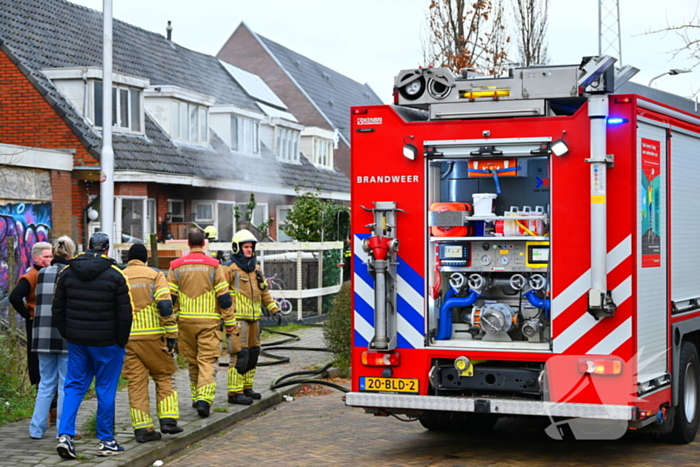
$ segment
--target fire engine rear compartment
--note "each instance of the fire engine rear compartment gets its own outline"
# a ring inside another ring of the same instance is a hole
[[[549,304],[546,297],[550,275],[549,197],[550,165],[549,157],[530,154],[547,145],[551,137],[494,140],[428,141],[423,143],[435,156],[427,161],[428,167],[428,221],[429,241],[426,262],[431,273],[428,288],[428,328],[432,331],[428,346],[473,349],[551,351]],[[487,157],[479,153],[490,145],[508,151],[508,158]]]

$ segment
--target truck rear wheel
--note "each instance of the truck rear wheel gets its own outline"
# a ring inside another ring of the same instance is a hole
[[[431,431],[442,432],[481,432],[491,430],[495,425],[499,416],[489,414],[453,412],[428,412],[419,418],[419,421],[423,427]]]
[[[669,437],[669,441],[679,444],[686,444],[692,442],[696,435],[700,419],[700,413],[698,412],[700,391],[700,364],[697,351],[695,347],[692,343],[685,341],[682,345],[680,355],[679,378],[678,382],[679,386],[679,401],[675,409],[674,425]]]

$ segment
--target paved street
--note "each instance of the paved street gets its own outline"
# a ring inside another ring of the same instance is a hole
[[[475,435],[429,432],[416,422],[407,423],[391,418],[372,417],[361,410],[344,407],[341,392],[333,391],[328,395],[299,397],[279,405],[259,416],[247,420],[187,450],[185,454],[165,460],[168,467],[205,466],[209,467],[250,466],[379,466],[383,467],[404,466],[488,466],[497,465],[520,466],[655,466],[696,466],[700,464],[700,441],[684,446],[669,445],[636,435],[609,442],[566,442],[550,440],[543,431],[547,423],[507,419],[498,422],[495,432]]]
[[[0,467],[63,465],[61,466],[102,466],[106,467],[127,466],[146,466],[192,444],[266,408],[282,401],[282,391],[268,391],[269,384],[278,377],[291,372],[312,367],[319,367],[329,361],[331,354],[326,352],[296,351],[279,350],[272,353],[291,357],[291,363],[287,364],[260,367],[256,376],[256,389],[263,394],[263,399],[251,406],[229,405],[226,400],[226,367],[221,367],[217,377],[218,385],[216,398],[209,418],[201,419],[191,407],[188,373],[185,369],[179,370],[176,376],[180,396],[179,401],[181,415],[180,424],[186,429],[181,435],[164,435],[162,441],[139,444],[135,442],[131,426],[126,388],[117,394],[116,433],[117,440],[127,451],[117,457],[96,457],[97,439],[86,437],[76,443],[78,459],[69,461],[61,459],[56,452],[56,428],[51,426],[42,440],[31,440],[28,432],[29,420],[24,420],[0,427]],[[310,327],[293,332],[301,337],[300,341],[284,344],[288,346],[324,347],[322,327]],[[97,408],[95,398],[83,402],[79,413],[77,426],[79,431],[86,418]],[[154,405],[154,390],[151,382],[152,417],[156,417]],[[280,341],[280,337],[274,336],[271,341]]]

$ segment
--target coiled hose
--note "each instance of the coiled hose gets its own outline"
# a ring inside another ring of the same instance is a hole
[[[301,338],[297,335],[279,331],[266,327],[261,329],[274,334],[287,336],[287,338],[280,340],[261,344],[261,355],[273,361],[259,362],[256,366],[271,366],[290,362],[290,358],[269,353],[269,350],[297,350],[327,352],[333,352],[328,348],[312,347],[284,346],[282,344],[299,341]],[[333,365],[330,363],[318,370],[307,370],[297,371],[283,375],[273,381],[270,385],[270,389],[275,389],[296,384],[315,384],[324,385],[345,392],[350,390],[337,384],[319,379],[327,376],[327,370]],[[297,376],[314,376],[318,374],[318,378],[302,378],[288,379]],[[223,367],[229,367],[228,362],[221,362],[219,365]],[[322,326],[312,324],[308,326]]]
[[[327,386],[345,392],[349,392],[349,389],[334,383],[320,379],[327,376],[327,371],[333,364],[329,363],[322,368],[317,370],[304,370],[292,372],[281,376],[273,381],[270,385],[270,389],[276,389],[287,386],[298,384],[317,384]],[[290,357],[282,357],[269,352],[271,350],[297,350],[314,351],[333,352],[328,348],[310,347],[286,346],[281,345],[291,342],[299,341],[300,337],[296,335],[279,331],[269,328],[261,328],[270,333],[283,335],[289,338],[261,344],[262,349],[261,355],[274,360],[260,363],[257,366],[268,366],[286,363],[290,361]],[[317,376],[317,378],[308,378],[308,376]],[[294,377],[305,376],[302,378],[294,378]]]

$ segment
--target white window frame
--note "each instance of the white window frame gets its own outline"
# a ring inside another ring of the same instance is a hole
[[[216,207],[215,205],[216,213],[215,212],[216,222],[212,224],[215,226],[221,236],[221,226],[219,225],[218,210],[219,205],[222,204],[230,205],[232,210],[232,234],[236,234],[236,225],[235,216],[233,216],[233,207],[237,204],[235,201],[225,200],[216,200]],[[222,240],[220,236],[218,241],[229,241],[227,240]]]
[[[176,140],[197,144],[208,144],[208,134],[209,108],[207,106],[185,101],[180,99],[172,99],[171,106],[171,137]]]
[[[169,199],[167,200],[168,206],[168,212],[171,213],[171,222],[176,222],[180,223],[185,222],[185,204],[183,199]],[[177,220],[173,219],[172,208],[173,203],[181,203],[182,208],[181,211],[181,220]]]
[[[334,144],[332,140],[315,136],[312,140],[312,160],[315,165],[327,168],[333,168],[333,148]]]
[[[192,213],[194,214],[194,218],[195,222],[200,223],[208,223],[216,226],[217,215],[216,206],[217,200],[193,200],[192,205]],[[205,205],[207,204],[211,206],[212,218],[199,218],[197,214],[197,205]]]
[[[121,133],[144,134],[145,119],[144,104],[144,96],[143,89],[136,87],[119,84],[113,84],[112,89],[112,109],[113,129]],[[100,119],[102,118],[101,111],[97,111],[98,101],[95,89],[97,83],[103,84],[103,80],[93,80],[91,88],[92,92],[93,105],[91,109],[93,114],[92,119],[96,128],[102,128],[102,125],[97,125],[98,113]],[[132,92],[138,92],[138,129],[132,129],[134,120],[133,115],[134,111],[132,107]],[[128,121],[125,126],[122,121],[122,108],[120,96],[121,91],[127,91],[127,106],[126,117]],[[99,106],[102,107],[101,96]]]
[[[230,146],[232,151],[249,155],[260,155],[260,120],[236,114],[231,114],[231,137]],[[250,127],[246,128],[247,124]]]
[[[263,222],[269,219],[269,208],[268,203],[257,203],[255,209],[256,210],[262,208],[263,210]],[[239,209],[243,208],[247,208],[247,202],[236,202],[235,205],[239,207]],[[234,216],[234,231],[238,231],[238,227]],[[255,223],[255,212],[250,222],[257,226],[258,224]]]
[[[290,211],[293,207],[293,205],[277,205],[276,208],[276,237],[277,241],[294,241],[287,234],[282,231],[281,227],[287,224],[283,222],[282,213],[283,210]],[[288,239],[282,239],[282,235],[288,237]],[[285,218],[286,221],[286,215]]]
[[[142,210],[143,214],[141,220],[141,227],[144,234],[143,242],[147,242],[147,235],[154,232],[149,232],[148,209],[148,205],[149,199],[154,200],[153,198],[149,198],[146,196],[115,196],[114,200],[115,204],[114,210],[115,214],[114,218],[115,230],[113,234],[113,238],[117,239],[116,243],[122,243],[122,235],[123,231],[122,218],[122,200],[143,200]]]
[[[278,160],[285,162],[293,162],[298,163],[300,150],[299,149],[301,135],[299,131],[289,128],[278,126],[275,129],[276,136],[275,141],[275,153]]]

